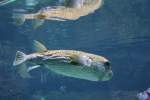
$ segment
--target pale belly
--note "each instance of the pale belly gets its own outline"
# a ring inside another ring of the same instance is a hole
[[[93,81],[97,81],[101,80],[102,76],[103,77],[104,74],[105,73],[96,69],[93,69],[88,67],[76,65],[68,64],[63,64],[65,65],[61,64],[62,65],[56,64],[58,65],[46,65],[47,68],[53,72],[57,73],[58,74],[70,77],[82,79]]]

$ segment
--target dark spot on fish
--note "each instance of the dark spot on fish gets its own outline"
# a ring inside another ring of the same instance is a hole
[[[105,68],[106,70],[110,70],[111,68],[111,66],[110,61],[109,63],[108,61],[104,63]]]
[[[41,14],[40,14],[36,17],[39,19],[45,19],[47,17],[45,15]]]
[[[52,56],[52,54],[48,54],[45,56]]]
[[[81,65],[79,63],[72,61],[71,60],[70,64],[75,65]]]

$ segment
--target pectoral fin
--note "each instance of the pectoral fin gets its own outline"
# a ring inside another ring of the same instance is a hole
[[[42,25],[44,25],[42,24],[46,21],[43,19],[34,19],[32,22],[33,28],[36,29]]]

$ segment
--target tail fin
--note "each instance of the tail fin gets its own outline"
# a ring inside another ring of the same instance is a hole
[[[34,40],[33,43],[33,48],[36,52],[40,52],[48,50],[47,49],[43,44],[36,40]]]
[[[16,66],[21,64],[27,60],[27,55],[22,52],[18,51],[17,51],[15,59],[13,63],[13,66]]]
[[[26,20],[24,14],[19,13],[15,13],[13,14],[14,24],[15,24],[19,26],[20,25],[24,24],[25,20]]]

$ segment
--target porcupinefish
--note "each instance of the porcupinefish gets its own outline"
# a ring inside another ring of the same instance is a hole
[[[16,66],[19,74],[24,78],[28,78],[31,77],[30,73],[29,73],[30,71],[43,66],[44,67],[48,69],[52,72],[54,72],[60,75],[65,76],[92,81],[106,81],[111,79],[113,75],[110,62],[105,58],[101,56],[85,52],[81,51],[71,50],[48,50],[44,45],[37,41],[34,41],[34,47],[37,51],[38,52],[27,55],[22,52],[18,51],[17,51],[15,59],[13,63],[13,66]],[[30,64],[34,65],[30,67],[26,66]]]
[[[102,0],[61,0],[63,1],[66,3],[63,7],[62,5],[60,6],[53,6],[45,7],[41,9],[36,13],[28,13],[30,14],[26,13],[27,14],[21,13],[14,13],[13,16],[14,19],[16,24],[18,25],[22,25],[26,20],[32,20],[33,22],[33,27],[36,28],[40,26],[44,23],[45,20],[54,20],[61,21],[76,20],[83,16],[85,16],[89,14],[94,12],[96,10],[101,7],[102,3]],[[67,3],[65,2],[69,2],[70,3]]]

